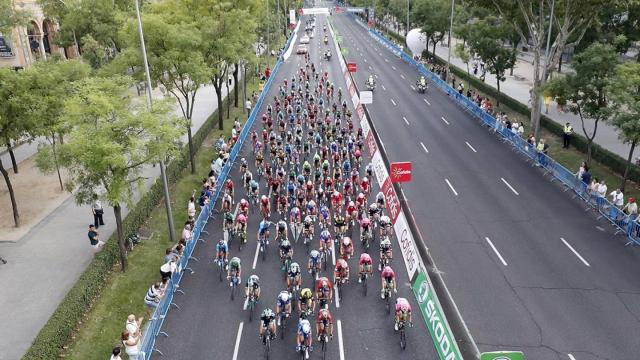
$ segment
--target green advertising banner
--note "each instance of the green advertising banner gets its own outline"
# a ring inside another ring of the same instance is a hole
[[[441,307],[433,291],[425,273],[421,271],[418,273],[412,288],[425,322],[432,338],[437,351],[441,360],[463,360],[452,332],[445,318]]]
[[[347,56],[348,54],[348,49],[346,48],[341,48],[341,52],[343,56]]]
[[[525,360],[524,354],[519,351],[498,351],[496,352],[487,352],[481,354],[480,360]]]

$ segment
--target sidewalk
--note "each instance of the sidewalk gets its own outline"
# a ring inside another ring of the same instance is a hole
[[[16,243],[0,243],[0,256],[8,263],[0,266],[0,317],[4,326],[0,326],[0,360],[15,360],[21,358],[37,334],[80,275],[93,258],[94,251],[90,246],[86,235],[89,223],[93,220],[89,206],[77,206],[73,197],[69,197],[54,211],[46,217]],[[192,132],[197,131],[208,117],[218,106],[213,86],[208,86],[201,89],[196,98],[193,116]],[[112,209],[105,206],[105,226],[101,226],[99,230],[102,239],[108,239],[115,230],[115,222]],[[143,171],[143,176],[147,177],[145,184],[145,191],[159,175],[159,167],[148,166]],[[186,202],[183,206],[177,205],[172,211],[186,211]],[[123,206],[123,217],[129,212]],[[186,131],[181,140],[186,142]],[[176,107],[177,113],[181,116],[180,109]]]
[[[505,81],[500,84],[501,92],[529,106],[530,92],[533,82],[533,66],[532,61],[524,60],[529,58],[526,53],[518,56],[518,60],[515,67],[513,76],[507,74]],[[619,139],[615,128],[608,124],[599,122],[597,132],[594,142],[625,159],[627,158],[630,146],[622,143]],[[545,113],[544,104],[542,113],[557,123],[563,125],[567,122],[571,123],[576,134],[583,135],[581,122],[578,116],[571,113],[558,113],[556,102],[552,102],[549,106],[548,113]],[[436,55],[446,61],[449,49],[441,44],[436,45]],[[459,58],[455,57],[452,51],[451,60],[451,64],[466,72],[467,67]],[[496,89],[496,79],[493,74],[487,73],[485,77],[485,83]],[[590,134],[593,127],[593,122],[587,120],[585,127]],[[451,39],[454,46],[458,43],[458,39]],[[473,76],[472,62],[468,65]],[[568,68],[571,64],[563,65],[563,71]],[[433,48],[429,46],[429,52]],[[477,74],[480,75],[480,69]]]

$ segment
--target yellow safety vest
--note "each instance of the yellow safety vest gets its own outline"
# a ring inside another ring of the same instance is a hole
[[[573,130],[572,126],[568,125],[570,126],[565,125],[564,128],[564,133],[568,135],[572,134]]]

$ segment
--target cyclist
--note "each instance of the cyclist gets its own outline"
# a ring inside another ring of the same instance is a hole
[[[366,236],[367,237],[371,237],[371,220],[367,217],[363,217],[363,218],[360,222],[360,229],[361,239],[364,240]]]
[[[391,221],[389,217],[383,214],[380,218],[380,222],[379,220],[380,226],[381,238],[391,235],[392,231]]]
[[[287,290],[282,290],[277,297],[277,307],[276,314],[278,317],[278,325],[280,325],[280,316],[279,318],[280,313],[284,313],[287,318],[291,313],[291,295]]]
[[[305,319],[300,319],[298,325],[297,336],[296,341],[297,339],[297,344],[296,351],[301,351],[303,342],[310,352],[313,351],[312,345],[312,341],[311,326],[309,321]]]
[[[332,245],[332,237],[329,231],[325,228],[320,234],[319,238],[320,240],[320,244],[319,248],[321,252],[325,250],[330,250]]]
[[[371,277],[372,271],[372,259],[369,254],[365,253],[362,253],[359,260],[358,275],[358,282],[362,282],[362,278],[363,279],[365,274],[366,274]]]
[[[347,222],[354,221],[357,219],[357,209],[356,205],[353,201],[349,201],[346,208],[346,216]]]
[[[349,267],[347,263],[344,259],[341,258],[336,261],[336,265],[334,271],[334,283],[336,284],[348,282],[349,274]]]
[[[238,214],[236,218],[236,222],[235,229],[236,234],[246,233],[247,225],[247,219],[245,215],[243,214]]]
[[[318,341],[321,341],[320,337],[323,333],[331,339],[333,335],[333,326],[331,312],[327,309],[324,308],[319,310],[316,320],[316,332],[318,336]]]
[[[227,179],[224,184],[224,192],[228,194],[233,198],[234,194],[234,184],[232,180],[231,179]]]
[[[343,237],[340,242],[340,254],[343,260],[344,259],[350,259],[351,255],[352,257],[354,252],[353,245],[353,244],[350,237],[344,236]]]
[[[397,293],[396,282],[395,277],[395,273],[390,266],[386,266],[382,271],[381,276],[381,298],[384,299],[385,295],[385,290],[391,291],[393,289],[393,293]]]
[[[369,195],[371,189],[370,186],[369,179],[366,177],[365,177],[361,179],[360,185],[361,191],[365,193],[363,194]]]
[[[248,277],[245,286],[245,297],[248,297],[247,298],[251,295],[253,296],[256,302],[259,300],[260,296],[260,280],[258,276],[254,274],[252,274],[252,275]]]
[[[394,330],[398,332],[400,322],[408,322],[413,327],[412,320],[412,313],[411,306],[406,298],[399,297],[396,301],[395,308],[395,317]]]
[[[373,221],[379,220],[380,211],[376,202],[374,202],[369,205],[369,209],[368,212],[369,218],[373,219]]]
[[[293,250],[290,241],[286,239],[280,243],[280,249],[279,247],[280,253],[280,258],[284,266],[284,261],[287,256],[290,260],[293,256]]]
[[[307,215],[304,220],[303,225],[303,235],[308,238],[311,239],[313,238],[314,232],[313,222],[311,216]]]
[[[313,269],[317,270],[315,272],[319,271],[321,258],[321,254],[318,250],[312,249],[309,255],[308,266],[308,270],[311,275]]]
[[[341,208],[343,204],[343,197],[341,193],[336,190],[335,189],[331,196],[331,203],[335,213],[339,213]]]
[[[316,298],[319,303],[323,301],[327,304],[331,302],[333,294],[332,291],[332,283],[325,277],[320,277],[316,282]]]
[[[380,263],[378,269],[379,271],[383,271],[382,270],[383,261],[385,258],[387,263],[391,261],[393,257],[393,253],[392,246],[390,239],[387,237],[383,239],[382,239],[380,243]]]
[[[296,240],[299,235],[301,220],[301,213],[300,209],[296,206],[293,206],[293,207],[290,212],[290,222],[292,225],[292,231]]]
[[[300,315],[308,312],[309,314],[315,312],[315,303],[312,291],[308,288],[305,288],[300,291],[298,306]]]
[[[251,171],[247,170],[243,173],[242,179],[243,179],[244,187],[246,190],[248,194],[249,192],[249,187],[250,183],[253,179],[253,177]]]
[[[225,193],[223,197],[222,206],[222,211],[225,213],[231,213],[231,209],[233,201],[232,196],[227,193]]]
[[[376,196],[376,201],[378,205],[381,210],[384,209],[385,203],[385,197],[382,191],[380,191]]]
[[[357,208],[358,214],[358,219],[367,207],[367,200],[365,194],[364,195],[361,191],[357,196],[356,201]]]
[[[268,219],[270,216],[270,208],[271,210],[270,202],[269,198],[265,195],[262,195],[260,202],[261,202],[261,213],[263,217],[263,218]]]
[[[336,234],[336,239],[341,235],[345,233],[347,225],[344,217],[338,213],[337,212],[334,218],[334,230]]]
[[[307,202],[306,209],[306,214],[312,216],[314,220],[317,215],[318,211],[318,210],[317,206],[314,200],[310,200]]]
[[[299,286],[297,287],[301,286],[301,273],[299,264],[296,262],[292,262],[288,270],[287,277],[287,288],[291,291],[293,291],[294,287]]]
[[[241,174],[245,174],[248,168],[248,164],[246,159],[245,158],[241,158],[240,165],[240,172]]]
[[[259,183],[254,179],[253,178],[250,182],[249,186],[250,188],[250,195],[256,199],[258,198],[259,194]]]
[[[245,199],[244,198],[240,200],[239,206],[238,208],[239,214],[243,214],[244,216],[248,216],[249,206],[249,202]]]
[[[269,234],[270,236],[269,227],[271,226],[271,222],[265,219],[264,219],[260,221],[258,229],[258,241],[259,241],[264,238],[266,240],[266,244],[270,243],[269,242]]]
[[[279,242],[285,239],[288,239],[287,229],[287,225],[285,221],[284,220],[280,220],[277,225],[277,239]]]
[[[261,320],[259,332],[264,344],[264,335],[266,330],[269,329],[271,333],[271,339],[275,338],[276,332],[275,320],[276,316],[275,314],[270,308],[266,308],[262,313],[260,319]]]
[[[233,257],[229,262],[228,267],[227,274],[227,278],[230,282],[232,278],[237,280],[236,284],[239,284],[241,281],[241,262],[239,258],[237,257]],[[232,285],[231,283],[230,286]]]

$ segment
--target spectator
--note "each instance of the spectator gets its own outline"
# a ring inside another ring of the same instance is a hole
[[[589,185],[588,184],[587,191],[588,193],[593,196],[596,196],[598,190],[599,182],[598,178],[593,178],[593,179]]]
[[[596,192],[597,190],[597,196],[601,198],[603,198],[606,196],[607,192],[607,185],[606,185],[604,180],[601,180],[600,183],[599,182]]]
[[[626,204],[622,210],[624,212],[629,215],[631,219],[635,219],[637,217],[638,213],[638,207],[635,198],[631,197],[630,197],[627,204]]]
[[[249,98],[248,97],[245,103],[245,108],[247,112],[247,116],[250,116],[252,104]]]
[[[583,161],[580,166],[579,169],[575,175],[577,178],[582,179],[582,176],[585,171],[585,170],[587,166],[585,161]]]
[[[171,262],[169,261],[175,260],[176,256],[176,253],[175,253],[173,248],[167,248],[165,251],[164,263]]]
[[[196,207],[195,200],[195,195],[196,191],[197,190],[193,189],[192,194],[188,202],[188,206],[187,210],[188,220],[192,226],[192,228],[195,223]]]
[[[183,255],[185,246],[183,244],[179,243],[172,249],[172,253],[173,253],[175,258],[176,258],[175,262],[177,263]]]
[[[177,270],[176,259],[174,258],[170,260],[161,265],[160,270],[161,279],[170,278],[172,273]]]
[[[125,352],[129,357],[130,360],[137,359],[140,351],[139,346],[139,342],[140,338],[139,337],[129,333],[128,331],[123,331],[121,336],[122,342],[125,348]]]
[[[97,230],[101,225],[105,225],[104,222],[103,218],[104,210],[100,200],[95,195],[94,197],[94,201],[92,205],[92,213],[94,217],[94,225]]]
[[[112,353],[110,359],[111,360],[122,360],[121,355],[120,357],[121,349],[119,346],[113,348]]]
[[[144,318],[140,316],[137,320],[134,314],[130,314],[127,319],[125,324],[125,328],[127,332],[128,332],[134,336],[139,337],[141,334],[141,328],[142,322]]]
[[[538,152],[538,162],[539,162],[538,166],[546,166],[546,157],[548,156],[548,152],[549,146],[545,141],[545,139],[540,139],[540,141],[537,146],[536,148]]]
[[[536,142],[535,137],[533,133],[530,133],[529,138],[528,136],[527,142],[529,145],[529,146],[533,148],[535,146]]]
[[[460,82],[457,88],[459,94],[462,95],[464,91],[464,86],[462,82]]]
[[[518,134],[521,138],[523,136],[524,132],[524,123],[522,122],[521,121],[518,129]]]
[[[186,221],[180,238],[188,242],[192,237],[192,230],[190,222]]]
[[[149,313],[149,317],[151,317],[151,313],[158,305],[161,299],[164,294],[161,290],[161,283],[157,282],[152,285],[149,289],[145,297],[144,301]]]
[[[611,202],[617,207],[621,209],[623,207],[624,203],[624,199],[623,194],[619,188],[616,189],[609,194],[611,197]]]
[[[591,181],[592,176],[589,169],[588,165],[585,164],[584,166],[584,170],[580,176],[581,181],[586,185],[589,185]]]
[[[563,130],[563,148],[564,148],[568,149],[570,144],[571,137],[573,133],[573,129],[569,122],[567,122],[564,127]]]
[[[99,234],[94,225],[95,224],[90,224],[89,227],[88,233],[88,237],[90,241],[90,244],[96,249],[103,247],[105,243],[99,239]]]

